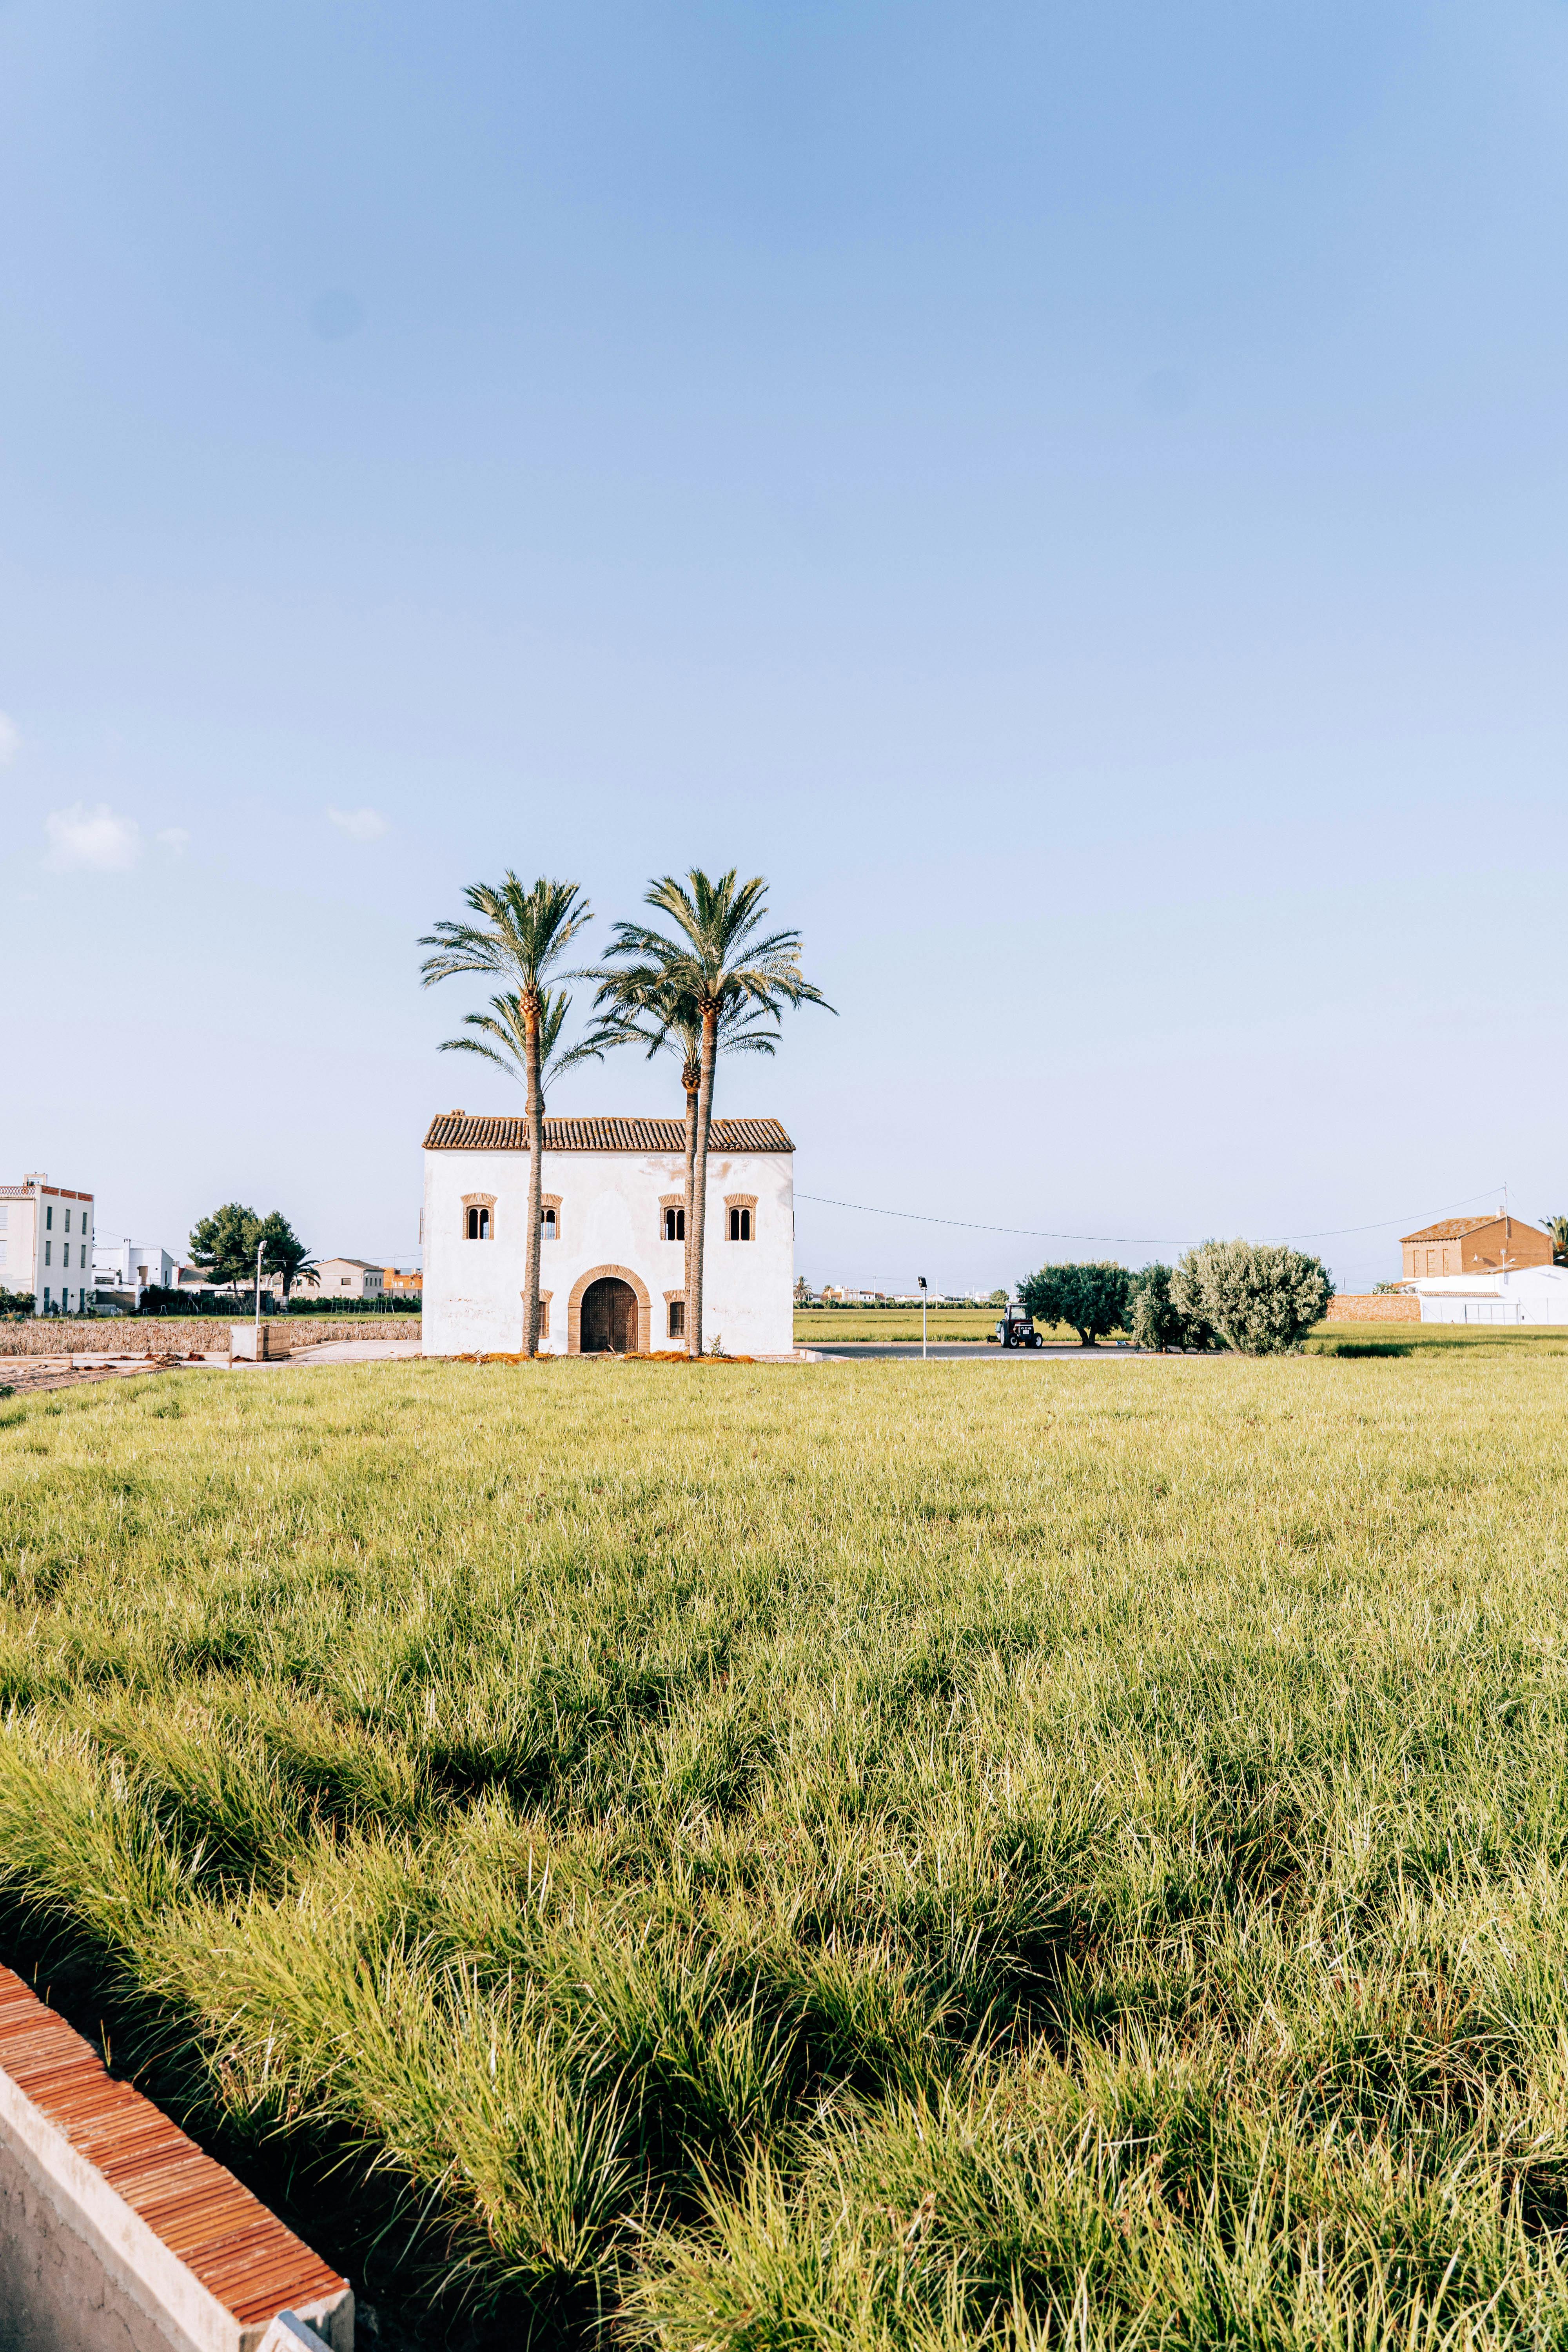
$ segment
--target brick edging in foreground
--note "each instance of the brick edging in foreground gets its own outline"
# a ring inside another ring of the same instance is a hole
[[[112,2340],[142,2349],[186,2341],[200,2352],[254,2352],[278,2313],[289,2308],[315,2326],[335,2352],[353,2352],[353,2296],[348,2284],[132,2085],[110,2076],[96,2052],[10,1969],[0,1967],[0,2337],[26,2344],[96,2346]]]

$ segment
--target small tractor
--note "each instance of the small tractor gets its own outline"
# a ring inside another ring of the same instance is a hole
[[[1015,1303],[1007,1307],[996,1327],[994,1336],[995,1341],[1005,1348],[1038,1348],[1044,1345],[1042,1336],[1036,1330],[1032,1315],[1021,1305]]]

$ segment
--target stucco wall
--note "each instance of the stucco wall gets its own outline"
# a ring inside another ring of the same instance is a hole
[[[1330,1301],[1326,1319],[1332,1322],[1346,1321],[1391,1323],[1397,1322],[1419,1322],[1421,1318],[1420,1301],[1413,1296],[1394,1294],[1336,1294]]]
[[[425,1152],[423,1332],[426,1353],[512,1352],[521,1348],[529,1155],[521,1150],[454,1150]],[[684,1288],[684,1246],[661,1239],[661,1201],[682,1192],[685,1165],[679,1154],[583,1151],[549,1153],[544,1160],[543,1192],[559,1200],[558,1238],[541,1244],[541,1288],[550,1298],[547,1353],[568,1353],[573,1344],[571,1301],[601,1272],[616,1272],[647,1297],[648,1344],[668,1349],[667,1300]],[[793,1348],[794,1221],[792,1158],[787,1152],[713,1154],[709,1160],[704,1327],[706,1342],[732,1353],[784,1353]],[[752,1241],[729,1242],[726,1198],[755,1199]],[[492,1239],[467,1241],[465,1202],[478,1199],[491,1207]]]

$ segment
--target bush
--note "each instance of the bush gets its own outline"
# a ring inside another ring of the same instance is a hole
[[[1074,1263],[1043,1267],[1018,1285],[1018,1299],[1037,1320],[1048,1324],[1065,1323],[1078,1331],[1081,1343],[1087,1347],[1122,1325],[1127,1311],[1131,1277],[1125,1269],[1112,1263]]]
[[[1283,1246],[1237,1241],[1207,1242],[1185,1255],[1171,1276],[1171,1300],[1183,1316],[1210,1323],[1229,1346],[1242,1354],[1261,1355],[1298,1350],[1307,1332],[1323,1317],[1332,1292],[1331,1278],[1319,1259]]]
[[[30,1318],[35,1314],[35,1295],[29,1291],[13,1290],[0,1287],[0,1318]]]
[[[1127,1324],[1135,1346],[1162,1352],[1167,1349],[1208,1349],[1215,1344],[1214,1327],[1201,1318],[1184,1313],[1172,1297],[1173,1268],[1157,1262],[1131,1276],[1131,1296]]]

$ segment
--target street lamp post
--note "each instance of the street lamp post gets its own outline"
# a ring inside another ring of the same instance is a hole
[[[921,1275],[917,1279],[921,1297],[922,1317],[922,1361],[927,1360],[928,1354],[927,1344],[927,1310],[928,1297],[927,1278]]]
[[[265,1238],[258,1240],[257,1255],[255,1303],[256,1360],[260,1361],[260,1335],[261,1315],[260,1300],[262,1260],[265,1244]]]

